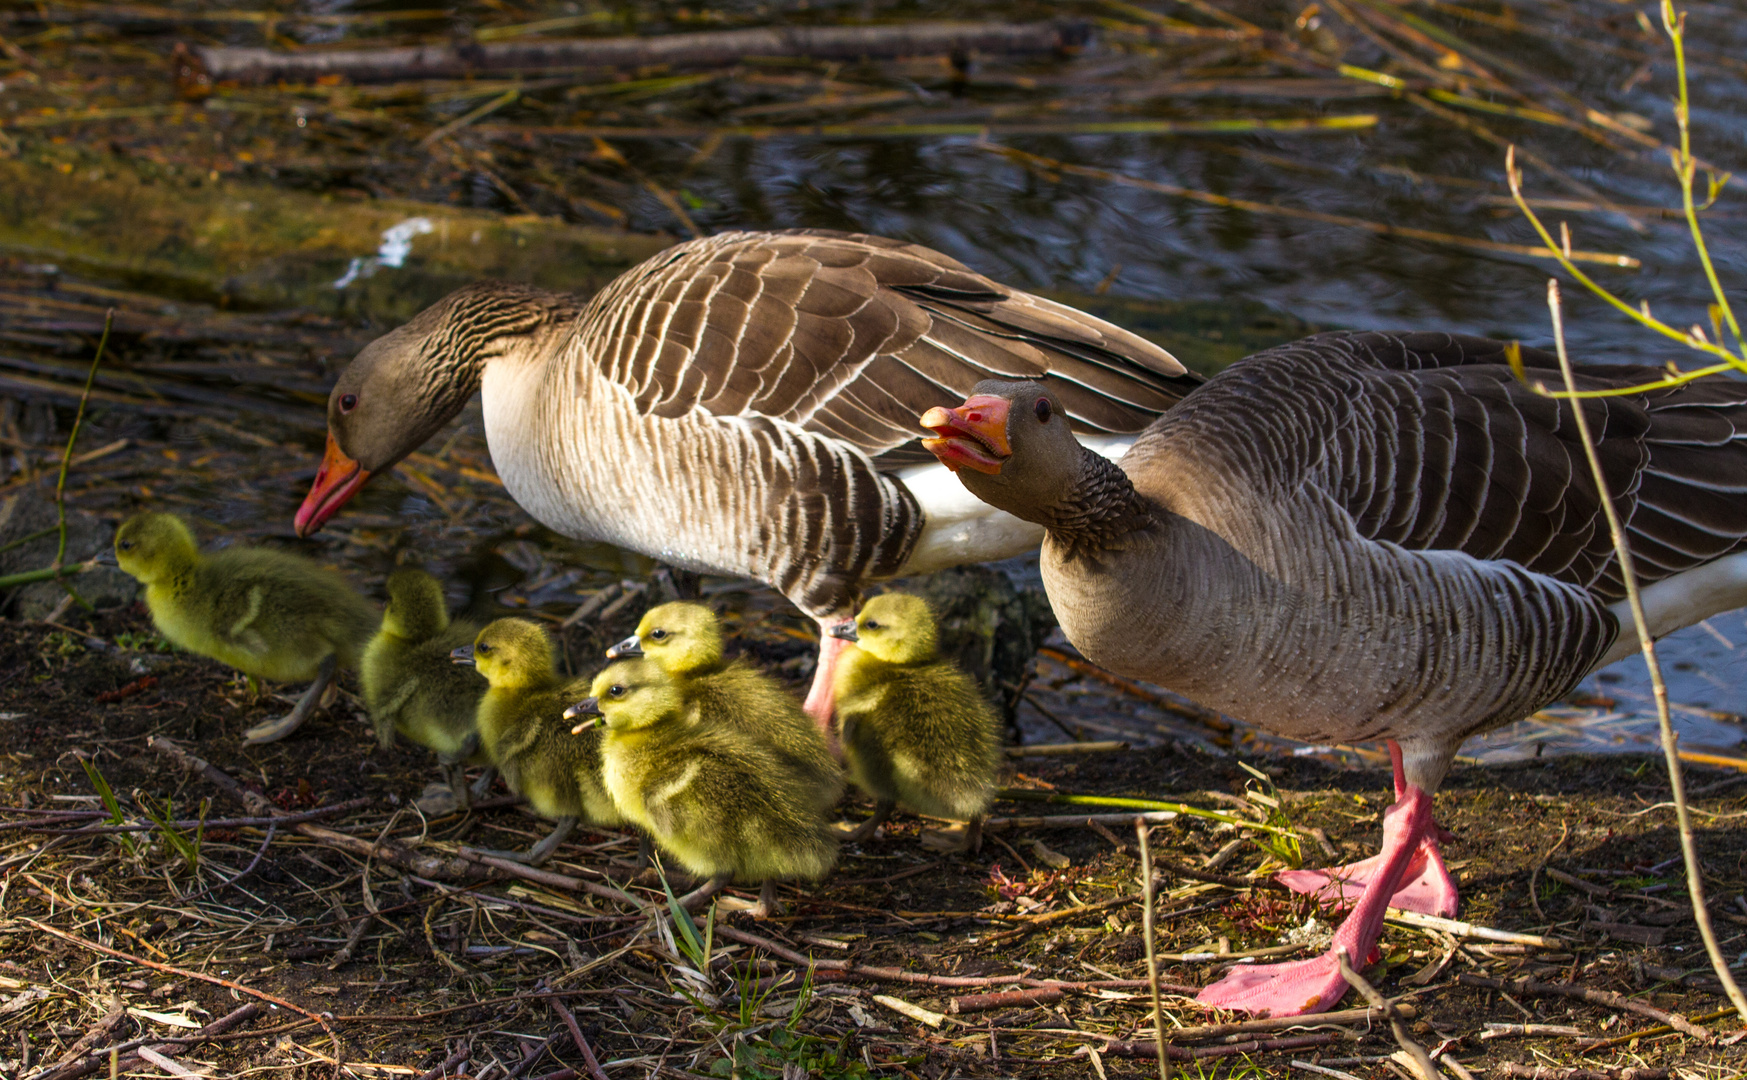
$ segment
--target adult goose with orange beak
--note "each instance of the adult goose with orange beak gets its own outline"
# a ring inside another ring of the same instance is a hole
[[[928,248],[873,236],[796,231],[725,233],[676,246],[620,276],[591,300],[499,282],[464,287],[363,349],[330,392],[327,452],[295,524],[300,536],[314,533],[368,482],[431,438],[479,391],[493,464],[509,492],[533,517],[562,534],[637,550],[682,568],[752,578],[772,585],[820,623],[821,652],[807,711],[828,722],[834,660],[844,646],[826,628],[854,614],[864,581],[1013,556],[1037,546],[1043,531],[973,499],[918,444],[913,417],[946,394],[962,395],[988,377],[1042,379],[1087,445],[1114,452],[1201,381],[1158,346],[1084,313],[997,283]]]
[[[1388,905],[1453,916],[1458,892],[1442,861],[1431,799],[1466,737],[1521,718],[1567,694],[1584,675],[1639,648],[1618,565],[1570,405],[1539,395],[1513,378],[1501,342],[1439,334],[1323,334],[1252,356],[1216,376],[1148,428],[1118,464],[1085,449],[1062,419],[1053,389],[1033,382],[982,382],[961,406],[927,411],[928,447],[981,500],[1044,528],[1042,576],[1064,633],[1090,659],[1122,675],[1150,680],[1252,724],[1312,743],[1389,740],[1397,801],[1385,815],[1381,854],[1348,867],[1280,874],[1289,887],[1355,903],[1326,956],[1294,963],[1238,967],[1199,996],[1218,1007],[1291,1015],[1331,1009],[1346,991],[1336,954],[1360,968],[1371,958]],[[1747,383],[1719,379],[1583,403],[1617,512],[1628,528],[1653,636],[1747,602]],[[1587,391],[1652,383],[1664,373],[1655,367],[1583,367],[1577,381]],[[1530,379],[1560,386],[1555,356],[1524,349]]]

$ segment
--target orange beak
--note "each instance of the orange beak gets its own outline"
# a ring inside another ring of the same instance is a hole
[[[920,425],[935,431],[935,437],[923,439],[923,446],[954,472],[964,467],[990,475],[999,474],[1004,460],[1012,455],[1007,436],[1007,425],[1010,402],[1006,399],[989,395],[974,395],[957,408],[932,408],[921,417]]]
[[[368,480],[371,473],[341,451],[330,430],[327,437],[325,453],[311,488],[293,520],[298,537],[308,537],[320,529]]]

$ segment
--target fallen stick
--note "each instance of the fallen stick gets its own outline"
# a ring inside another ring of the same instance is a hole
[[[1496,1074],[1502,1077],[1515,1077],[1521,1080],[1668,1080],[1668,1070],[1655,1070],[1651,1068],[1624,1068],[1620,1070],[1600,1070],[1596,1068],[1564,1068],[1550,1064],[1517,1064],[1514,1060],[1492,1066]]]
[[[1650,1028],[1603,1039],[1590,1039],[1580,1041],[1577,1048],[1579,1053],[1587,1053],[1626,1044],[1636,1040],[1674,1033],[1675,1029],[1667,1025],[1660,1025]],[[1688,1018],[1695,1023],[1706,1023],[1735,1016],[1737,1011],[1732,1006],[1714,1012]]]
[[[1582,1037],[1586,1034],[1581,1028],[1571,1025],[1525,1023],[1521,1024],[1488,1022],[1479,1036],[1482,1041],[1510,1037],[1538,1037],[1551,1036]]]
[[[563,1021],[573,1044],[582,1056],[592,1080],[608,1080],[590,1045],[582,1033],[571,1010],[558,998],[550,998],[549,1003]]]
[[[149,1049],[160,1055],[194,1046],[260,1015],[265,1007],[256,1002],[249,1002],[218,1019],[184,1036],[169,1039],[161,1038],[153,1041]],[[74,1080],[108,1069],[111,1063],[111,1048],[103,1048],[91,1052],[81,1061],[33,1076],[30,1080]],[[134,1052],[120,1053],[117,1047],[114,1076],[139,1067],[147,1060],[142,1054]],[[137,1042],[132,1045],[142,1050],[148,1048]]]
[[[477,880],[491,875],[478,864],[462,858],[447,859],[437,856],[420,855],[393,841],[376,843],[300,820],[293,827],[294,831],[319,843],[367,859],[373,859],[419,876],[435,880],[462,881]],[[149,748],[172,759],[186,771],[201,776],[256,815],[281,819],[298,816],[281,810],[263,795],[246,790],[233,778],[208,762],[180,748],[162,736],[151,736],[147,742]]]
[[[1009,757],[1020,757],[1070,755],[1090,753],[1123,751],[1131,748],[1127,741],[1088,741],[1086,742],[1042,744],[1006,747],[1003,752]]]
[[[994,828],[1069,828],[1079,825],[1131,825],[1137,817],[1151,825],[1164,825],[1165,821],[1176,821],[1177,811],[1149,811],[1143,814],[1037,814],[1028,818],[990,818],[984,822],[984,833]]]
[[[361,797],[297,813],[286,813],[281,817],[268,817],[262,816],[222,819],[194,819],[171,821],[166,824],[177,829],[256,827],[274,823],[282,825],[319,818],[368,806],[376,800],[368,797]],[[158,823],[152,822],[118,825],[90,826],[73,829],[51,828],[49,822],[13,822],[0,824],[0,831],[22,829],[42,832],[52,835],[73,836],[156,830],[164,827]],[[99,817],[108,817],[107,812],[101,812]]]
[[[1451,919],[1391,907],[1386,910],[1386,920],[1399,924],[1443,931],[1459,937],[1467,937],[1504,943],[1529,945],[1549,949],[1564,949],[1568,943],[1558,938],[1500,930]]]
[[[1458,982],[1463,985],[1520,994],[1543,994],[1574,998],[1609,1008],[1629,1010],[1657,1021],[1706,1044],[1711,1043],[1711,1034],[1679,1015],[1665,1011],[1617,993],[1570,985],[1546,983],[1527,978],[1512,980],[1502,980],[1466,973],[1458,975]]]
[[[1345,952],[1336,950],[1335,955],[1342,977],[1372,1005],[1388,1017],[1392,1034],[1405,1055],[1407,1064],[1424,1080],[1442,1080],[1442,1074],[1424,1047],[1411,1037],[1403,1020],[1391,1003],[1351,965]]]
[[[540,869],[464,848],[460,853],[461,858],[487,866],[509,875],[552,887],[585,892],[607,899],[641,908],[648,905],[616,888],[597,884],[581,878]]]
[[[999,1009],[1030,1007],[1054,1004],[1062,998],[1064,992],[1055,988],[1038,988],[973,995],[966,995],[952,998],[946,1010],[950,1015]]]
[[[735,66],[750,57],[802,57],[836,61],[948,54],[1049,54],[1075,51],[1090,39],[1088,23],[1067,21],[1025,23],[925,22],[877,26],[773,27],[651,36],[451,43],[388,48],[288,52],[258,47],[197,46],[177,50],[176,67],[178,86],[188,96],[203,96],[214,82],[308,82],[337,76],[357,83],[469,77],[477,74],[611,68],[698,68]]]
[[[1327,1032],[1267,1039],[1261,1039],[1207,1047],[1185,1048],[1172,1045],[1164,1047],[1167,1055],[1173,1061],[1193,1061],[1266,1051],[1297,1049],[1325,1045],[1343,1040],[1348,1036],[1337,1032]],[[1157,1054],[1155,1043],[1146,1042],[1109,1040],[1099,1051],[1103,1054],[1122,1057],[1151,1057]]]
[[[1364,1007],[1303,1016],[1279,1017],[1268,1017],[1228,1023],[1192,1026],[1171,1029],[1168,1034],[1172,1042],[1198,1041],[1229,1036],[1275,1031],[1296,1027],[1309,1027],[1323,1025],[1357,1025],[1368,1024],[1385,1018],[1383,1011],[1373,1007]],[[1412,1004],[1397,1003],[1394,1008],[1398,1014],[1411,1019],[1417,1014]]]
[[[1171,698],[1058,649],[1043,647],[1038,650],[1039,654],[1070,669],[1104,682],[1180,717],[1194,721],[1221,733],[1228,733],[1234,730],[1234,725],[1217,712]]]
[[[774,956],[802,967],[809,967],[821,972],[835,972],[843,976],[879,981],[966,989],[1011,985],[1069,990],[1112,989],[1136,989],[1149,986],[1148,980],[1106,980],[1083,982],[1037,979],[1019,974],[981,977],[939,976],[881,966],[861,965],[849,960],[812,958],[770,940],[731,926],[718,924],[715,929],[716,935],[744,944],[760,948]],[[1161,983],[1161,988],[1177,993],[1197,994],[1201,988]]]

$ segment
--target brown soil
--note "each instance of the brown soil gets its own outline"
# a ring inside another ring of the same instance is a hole
[[[258,827],[208,829],[198,876],[155,833],[135,833],[136,853],[110,835],[45,842],[40,820],[14,810],[0,844],[0,972],[9,997],[42,986],[48,994],[0,1021],[17,1032],[0,1049],[17,1071],[59,1058],[114,1002],[211,1021],[248,1000],[234,991],[148,969],[36,931],[27,918],[132,955],[225,978],[334,1018],[333,1027],[356,1076],[373,1063],[424,1071],[465,1045],[477,1069],[497,1059],[510,1069],[564,1025],[537,989],[566,990],[588,1041],[611,1075],[722,1074],[737,1053],[745,1076],[775,1076],[790,1053],[822,1075],[1029,1075],[1088,1075],[1076,1048],[1128,1037],[1147,1020],[1144,999],[1072,992],[1056,1006],[967,1014],[930,1029],[870,1000],[882,993],[943,1013],[953,991],[914,985],[824,982],[790,1026],[795,989],[780,988],[742,1023],[731,966],[762,954],[744,947],[717,961],[714,1002],[686,985],[674,959],[650,936],[625,949],[645,920],[601,900],[512,879],[483,882],[459,896],[381,866],[362,862],[281,829],[242,886],[179,899],[248,865],[266,836]],[[1437,799],[1468,922],[1577,942],[1558,952],[1469,941],[1424,989],[1400,981],[1444,953],[1438,938],[1392,926],[1371,978],[1386,995],[1411,992],[1414,1037],[1431,1048],[1455,1038],[1453,1053],[1476,1073],[1501,1061],[1579,1061],[1570,1037],[1478,1039],[1486,1022],[1570,1023],[1595,1036],[1650,1029],[1646,1018],[1562,998],[1501,994],[1455,985],[1462,972],[1610,989],[1691,1016],[1721,1009],[1685,905],[1664,770],[1656,759],[1618,756],[1457,771]],[[40,623],[0,622],[0,804],[15,808],[88,809],[93,790],[79,759],[97,768],[133,817],[137,801],[173,800],[175,816],[242,816],[216,789],[145,748],[150,735],[170,737],[290,811],[368,797],[370,805],[322,823],[367,840],[386,834],[428,850],[529,844],[544,826],[506,805],[422,823],[407,807],[433,773],[422,753],[379,749],[348,695],[286,743],[243,751],[241,729],[281,709],[214,664],[193,657],[116,648],[151,632],[137,606],[76,622],[81,634]],[[917,820],[902,818],[884,839],[847,852],[834,878],[817,888],[785,891],[788,915],[759,925],[733,915],[730,924],[812,955],[936,975],[1030,974],[1076,981],[1145,978],[1137,907],[1124,903],[1040,926],[1011,920],[1134,894],[1137,870],[1132,830],[1075,828],[1002,832],[975,858],[939,857],[921,846]],[[1015,786],[1185,801],[1230,810],[1218,797],[1263,787],[1234,760],[1171,747],[1071,759],[1022,759]],[[1196,909],[1161,924],[1159,951],[1184,952],[1227,938],[1233,950],[1269,946],[1312,911],[1304,900],[1199,883],[1167,873],[1161,910]],[[1332,771],[1315,762],[1261,759],[1294,827],[1321,828],[1344,859],[1369,853],[1388,795],[1384,774]],[[1747,809],[1747,787],[1720,773],[1692,770],[1708,886],[1726,953],[1742,952],[1747,853],[1737,821]],[[277,1010],[241,1026],[232,1039],[177,1053],[232,1076],[254,1068],[327,1075],[334,1045],[315,1024]],[[1666,1034],[1582,1057],[1597,1064],[1676,1064],[1707,1077],[1740,1068],[1742,1051]],[[1351,1042],[1198,1062],[1206,1074],[1240,1074],[1248,1061],[1283,1076],[1289,1060],[1375,1058],[1395,1049],[1385,1026]],[[576,833],[548,870],[628,879],[630,844],[610,834]],[[1237,833],[1185,816],[1153,830],[1158,857],[1197,866]],[[1589,899],[1533,870],[1543,864],[1617,890],[1624,898]],[[1217,976],[1218,963],[1163,963],[1163,982],[1196,987]],[[365,906],[365,888],[382,913],[343,964],[330,965]],[[98,1044],[178,1032],[134,1013]],[[583,1066],[563,1034],[527,1075]],[[1150,1074],[1152,1060],[1102,1057],[1107,1076]],[[1166,1013],[1184,1025],[1210,1019],[1182,997],[1167,996]],[[1220,870],[1241,877],[1265,858],[1250,844]],[[597,648],[623,626],[572,636],[573,649]],[[1354,1076],[1392,1076],[1386,1063],[1337,1063]],[[1331,861],[1308,836],[1303,851],[1312,866]],[[1070,862],[1053,871],[1034,839]],[[996,813],[1035,814],[1037,804],[1003,804]],[[846,950],[807,941],[808,934],[850,943]],[[794,967],[765,958],[766,975]],[[540,908],[492,907],[494,897]]]

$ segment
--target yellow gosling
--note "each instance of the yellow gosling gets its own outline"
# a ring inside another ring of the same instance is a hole
[[[439,580],[414,568],[402,568],[391,574],[386,583],[387,601],[378,631],[364,649],[359,670],[364,699],[376,734],[384,750],[392,745],[396,734],[435,752],[453,800],[446,807],[420,800],[424,810],[466,809],[471,803],[463,772],[468,764],[489,764],[481,749],[476,723],[479,704],[489,684],[475,669],[453,663],[452,650],[472,643],[480,630],[479,624],[464,620],[451,621]],[[491,778],[489,771],[478,787],[481,795]]]
[[[116,532],[115,551],[119,567],[145,585],[145,600],[157,629],[165,638],[185,650],[215,659],[253,678],[282,682],[314,680],[289,714],[248,728],[244,745],[273,742],[291,733],[314,712],[340,666],[356,667],[360,653],[376,628],[377,618],[370,604],[339,575],[302,556],[272,549],[235,547],[203,555],[186,523],[172,514],[147,512],[130,517]]]
[[[690,715],[707,719],[710,724],[758,737],[790,767],[810,777],[806,789],[819,796],[821,813],[837,803],[845,787],[842,772],[822,730],[778,681],[744,659],[725,661],[723,633],[714,610],[700,603],[677,601],[654,607],[644,614],[634,634],[607,650],[608,659],[647,658],[676,680],[682,693],[697,704]]]
[[[787,879],[818,881],[831,870],[839,844],[822,811],[819,785],[833,782],[794,766],[770,743],[750,732],[712,723],[709,717],[696,715],[699,702],[686,696],[680,683],[649,659],[616,662],[594,679],[591,696],[566,715],[601,718],[606,730],[602,748],[605,783],[623,814],[647,830],[656,844],[684,868],[709,882],[685,899],[694,906],[732,880],[763,883],[754,916],[763,919],[776,911],[775,881]],[[587,719],[574,730],[590,730]]]
[[[899,806],[930,816],[969,821],[962,848],[972,851],[980,845],[981,822],[993,800],[1000,761],[999,720],[968,675],[937,653],[937,627],[932,613],[921,597],[889,592],[868,601],[856,618],[834,626],[832,634],[855,643],[842,657],[835,681],[836,701],[835,725],[852,781],[876,800],[875,814],[845,838],[851,843],[865,839]]]
[[[557,673],[552,642],[544,630],[532,622],[515,618],[495,620],[480,631],[473,643],[453,650],[454,662],[474,665],[490,684],[480,703],[476,721],[481,749],[500,772],[510,790],[524,797],[535,812],[555,822],[552,832],[526,852],[490,852],[498,856],[538,866],[546,860],[582,818],[600,827],[620,824],[623,820],[601,780],[601,738],[597,732],[574,737],[563,717],[566,707],[587,692],[585,679],[566,680]]]

